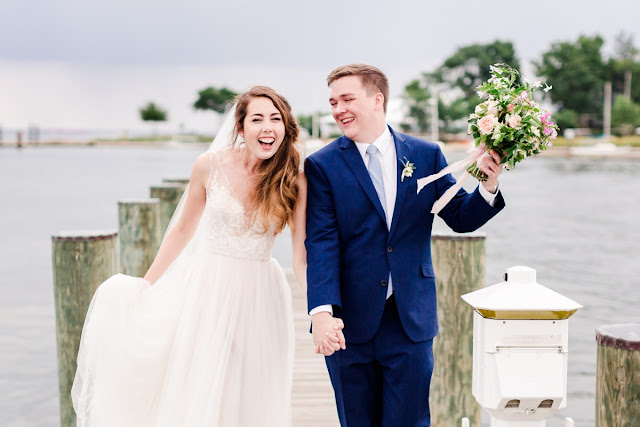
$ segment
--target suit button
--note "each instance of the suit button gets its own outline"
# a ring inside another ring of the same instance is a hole
[[[393,249],[392,248],[390,245],[387,249],[388,252],[391,253]]]
[[[384,287],[385,287],[389,284],[388,283],[386,280],[382,280],[381,282],[381,286]]]

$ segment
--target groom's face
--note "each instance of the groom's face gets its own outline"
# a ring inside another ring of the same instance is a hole
[[[378,96],[375,92],[369,93],[363,85],[360,76],[347,76],[336,80],[331,85],[330,102],[332,109],[332,114],[336,122],[344,134],[350,139],[357,142],[373,142],[378,135],[370,136],[378,130],[376,125],[382,104],[377,101]]]

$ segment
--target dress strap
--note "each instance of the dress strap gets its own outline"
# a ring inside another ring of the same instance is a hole
[[[230,192],[235,199],[243,206],[234,189],[226,175],[218,153],[215,150],[213,153],[215,154],[218,164],[219,169],[222,176],[223,177],[229,192]]]
[[[207,192],[210,186],[213,174],[213,152],[210,151],[209,153],[210,163],[210,170],[209,177],[207,183]]]

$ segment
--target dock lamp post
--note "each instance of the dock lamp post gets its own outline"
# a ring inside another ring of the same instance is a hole
[[[549,416],[566,405],[567,390],[568,318],[583,306],[536,282],[536,271],[530,267],[516,266],[507,269],[504,282],[463,295],[463,300],[474,308],[472,392],[478,403],[491,415],[491,427],[544,427]]]

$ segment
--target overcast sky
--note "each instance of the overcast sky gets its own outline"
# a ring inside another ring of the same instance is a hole
[[[525,72],[531,73],[530,61],[537,58],[555,41],[575,40],[579,34],[602,35],[607,42],[604,53],[611,52],[615,36],[622,30],[633,35],[636,45],[640,45],[638,34],[640,3],[636,0],[581,1],[569,0],[523,2],[455,1],[334,1],[295,1],[99,0],[0,0],[0,122],[6,127],[24,126],[30,122],[59,127],[134,127],[139,124],[136,111],[146,100],[155,100],[169,110],[172,122],[195,126],[209,116],[194,114],[190,106],[197,91],[208,85],[228,85],[239,91],[258,83],[272,85],[289,98],[298,113],[328,108],[325,75],[338,65],[357,61],[375,64],[390,76],[392,94],[399,94],[410,79],[437,66],[458,47],[473,43],[486,43],[497,39],[513,41]]]

